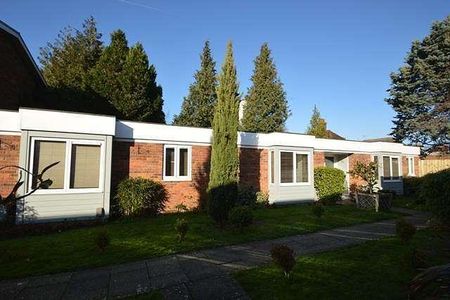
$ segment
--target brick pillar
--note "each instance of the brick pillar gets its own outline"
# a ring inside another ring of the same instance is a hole
[[[314,151],[314,157],[313,155],[314,163],[314,167],[320,167],[325,166],[325,157],[324,152],[322,152]]]

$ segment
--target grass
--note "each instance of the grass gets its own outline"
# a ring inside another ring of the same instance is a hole
[[[400,195],[395,197],[393,201],[393,205],[394,207],[398,207],[412,209],[422,211],[426,211],[428,210],[425,203],[420,203],[422,202],[418,201],[416,197],[410,196],[400,196]]]
[[[66,271],[115,264],[198,249],[218,246],[306,233],[315,231],[396,217],[396,213],[384,212],[377,213],[370,211],[361,210],[348,206],[334,206],[326,207],[326,211],[321,219],[317,219],[311,212],[312,206],[300,205],[254,210],[255,224],[241,232],[230,229],[221,229],[215,226],[206,214],[186,213],[182,215],[189,221],[189,231],[184,241],[178,242],[174,224],[179,215],[175,214],[163,215],[156,218],[148,218],[128,219],[112,221],[100,226],[76,229],[51,234],[25,237],[0,241],[0,279],[13,278]],[[107,230],[110,240],[110,244],[104,251],[100,251],[96,246],[94,241],[98,233]]]
[[[395,237],[374,241],[367,242],[363,244],[299,258],[290,279],[285,279],[281,271],[273,265],[240,272],[234,275],[252,299],[407,299],[407,283],[418,273],[411,263],[415,247],[425,254],[425,266],[430,266],[447,263],[450,259],[449,247],[450,235],[448,231],[443,237],[439,238],[430,230],[420,230],[409,244],[403,244]]]

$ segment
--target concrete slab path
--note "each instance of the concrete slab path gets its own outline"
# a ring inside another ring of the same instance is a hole
[[[244,291],[229,273],[263,265],[271,262],[270,251],[273,244],[285,244],[293,248],[298,256],[325,251],[378,239],[395,234],[395,220],[386,220],[381,222],[362,224],[308,234],[291,236],[278,239],[252,242],[236,245],[203,250],[194,252],[87,270],[4,281],[0,281],[0,299],[112,299],[125,297],[160,290],[166,299],[249,299]],[[407,219],[420,228],[425,227],[429,214],[410,210],[400,209],[401,212],[410,214]]]

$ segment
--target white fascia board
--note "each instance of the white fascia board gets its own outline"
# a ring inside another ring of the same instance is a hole
[[[19,108],[20,120],[20,129],[25,130],[60,132],[87,134],[109,135],[112,136],[115,134],[115,130],[116,120],[114,116],[109,116],[70,112],[32,109],[24,108]]]
[[[12,111],[0,110],[0,131],[5,132],[20,132],[20,116],[18,111]]]
[[[406,146],[400,143],[378,142],[373,142],[353,141],[343,140],[325,139],[317,138],[315,142],[314,149],[320,151],[340,152],[357,153],[396,153],[408,155],[420,155],[420,147]]]
[[[212,130],[207,128],[200,128],[176,126],[169,125],[127,121],[118,120],[116,123],[116,132],[115,137],[116,139],[135,140],[146,140],[151,141],[180,143],[193,144],[211,144]]]

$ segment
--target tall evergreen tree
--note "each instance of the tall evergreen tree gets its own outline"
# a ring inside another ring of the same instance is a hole
[[[217,97],[216,93],[217,79],[215,67],[215,63],[212,57],[209,41],[206,41],[201,55],[200,56],[201,64],[200,69],[194,74],[195,82],[189,86],[189,92],[188,96],[184,98],[180,114],[174,117],[173,124],[184,126],[205,127],[209,128],[212,124],[214,113],[214,109]]]
[[[313,113],[310,122],[310,124],[307,130],[306,134],[313,135],[316,137],[321,138],[327,138],[329,137],[327,129],[327,125],[326,121],[322,118],[318,109],[315,105],[313,111]]]
[[[208,212],[213,219],[220,223],[226,220],[229,211],[234,204],[237,197],[237,191],[239,160],[237,143],[238,125],[239,90],[237,79],[236,69],[233,56],[232,44],[230,41],[227,46],[227,51],[218,81],[217,94],[217,101],[213,123],[213,134],[211,160],[211,168],[209,186]]]
[[[50,87],[79,89],[84,91],[89,89],[88,75],[90,70],[96,63],[101,55],[102,49],[101,34],[98,32],[94,18],[90,17],[84,21],[82,30],[79,30],[67,27],[60,32],[56,40],[52,43],[48,43],[46,47],[40,49],[40,53],[39,60],[42,66],[42,72],[47,82]]]
[[[123,69],[119,76],[119,80],[122,91],[122,99],[116,104],[116,108],[123,114],[126,119],[138,121],[146,121],[160,123],[165,123],[165,116],[162,110],[163,104],[162,93],[162,89],[156,82],[156,78],[157,74],[153,65],[149,65],[148,57],[143,48],[142,44],[138,43],[130,48],[124,63]]]
[[[245,101],[243,117],[241,124],[242,130],[252,132],[266,132],[283,131],[285,128],[285,123],[289,115],[289,110],[283,85],[278,76],[276,67],[271,56],[271,51],[265,42],[261,47],[260,54],[256,57],[254,71],[251,79],[253,84],[249,89]]]
[[[422,40],[413,42],[411,50],[407,55],[404,65],[395,73],[390,74],[392,82],[389,90],[390,96],[386,100],[392,107],[396,113],[394,121],[393,135],[397,141],[406,141],[423,144],[426,150],[438,145],[450,144],[450,15],[447,18],[432,25],[431,33]]]
[[[111,40],[110,45],[106,46],[100,57],[98,62],[95,67],[91,71],[91,84],[93,89],[100,95],[107,99],[110,103],[116,107],[119,106],[123,96],[123,91],[120,80],[121,74],[129,51],[128,44],[125,34],[122,30],[116,30],[111,35]]]

